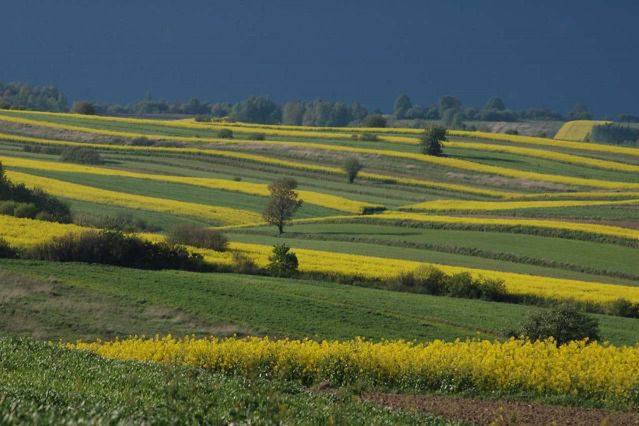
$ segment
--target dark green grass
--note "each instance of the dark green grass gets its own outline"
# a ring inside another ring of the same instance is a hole
[[[103,359],[95,354],[63,349],[25,339],[10,339],[2,338],[0,343],[0,417],[2,424],[88,424],[99,425],[132,424],[381,424],[447,425],[451,423],[443,419],[413,412],[386,409],[360,400],[347,393],[340,396],[324,393],[313,393],[296,384],[253,378],[229,377],[195,368]]]
[[[614,225],[614,221],[618,221],[622,222],[639,220],[639,206],[635,205],[611,205],[607,206],[585,206],[571,207],[549,208],[526,209],[491,211],[481,211],[482,215],[500,216],[507,217],[556,218],[582,220],[603,220],[608,221],[604,224]],[[477,214],[477,212],[469,212],[467,211],[462,214],[469,215]]]
[[[409,228],[400,226],[364,224],[336,224],[298,224],[289,228],[288,232],[293,233],[295,237],[340,241],[371,242],[381,245],[378,255],[383,256],[395,250],[398,245],[421,244],[448,247],[458,247],[483,250],[494,253],[514,254],[519,256],[591,267],[602,270],[621,272],[628,274],[639,275],[639,264],[627,260],[639,256],[639,250],[624,246],[541,236],[479,231],[440,229]],[[246,230],[249,235],[259,232],[267,232],[274,236],[274,230],[263,227]],[[392,248],[382,247],[385,245],[396,246]]]
[[[529,314],[543,308],[519,305],[396,292],[330,283],[230,274],[208,274],[173,271],[148,271],[93,265],[2,260],[0,268],[41,278],[53,277],[67,284],[109,295],[177,310],[208,323],[231,323],[238,327],[274,336],[346,339],[358,336],[375,339],[450,339],[478,336],[497,339],[500,330],[515,327]],[[639,340],[639,320],[601,315],[594,315],[601,322],[601,335],[614,344],[633,344]],[[131,330],[131,334],[142,334],[145,330]]]

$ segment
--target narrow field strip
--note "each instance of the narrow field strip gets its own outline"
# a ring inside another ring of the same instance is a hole
[[[334,385],[345,385],[358,382],[376,386],[391,386],[423,391],[440,389],[446,383],[459,383],[460,391],[466,388],[517,393],[528,392],[546,397],[550,395],[571,395],[589,398],[596,401],[636,403],[636,389],[639,385],[639,347],[616,347],[595,342],[578,341],[557,347],[552,340],[533,342],[513,339],[503,342],[476,340],[445,342],[440,340],[424,343],[397,341],[372,342],[359,339],[348,341],[278,340],[254,337],[244,338],[176,339],[169,336],[150,339],[135,337],[107,342],[65,344],[67,348],[94,352],[107,358],[153,362],[171,365],[184,364],[223,373],[250,376],[272,376],[310,383],[317,383],[328,380]]]
[[[473,149],[485,151],[514,154],[550,160],[600,169],[635,173],[639,172],[639,165],[623,163],[614,161],[596,159],[587,157],[538,149],[515,147],[510,146],[468,142],[457,142],[452,141],[444,143],[445,147],[464,149]]]
[[[590,191],[588,192],[565,192],[549,193],[527,194],[523,194],[512,198],[515,199],[529,199],[533,198],[546,199],[572,199],[576,198],[583,199],[592,199],[623,198],[639,198],[639,191]]]
[[[262,155],[241,152],[196,148],[145,147],[122,145],[75,142],[26,137],[0,133],[0,140],[24,143],[31,143],[44,145],[86,147],[108,150],[130,152],[153,153],[165,153],[177,155],[199,155],[254,162],[254,163],[271,165],[300,170],[338,175],[344,175],[344,171],[339,168],[278,159]],[[519,193],[487,189],[460,184],[456,184],[393,176],[368,172],[361,172],[357,177],[378,182],[393,182],[399,184],[486,196],[497,198],[508,198],[523,195]]]
[[[639,189],[639,183],[631,183],[582,178],[560,175],[555,175],[532,172],[482,164],[465,160],[443,157],[430,156],[418,153],[410,153],[375,149],[359,148],[306,142],[273,142],[261,141],[260,144],[270,144],[276,146],[285,146],[303,148],[311,148],[336,152],[382,156],[393,158],[399,158],[461,170],[482,173],[519,179],[605,189]],[[247,140],[211,138],[181,137],[173,136],[155,135],[147,133],[118,132],[94,129],[13,117],[8,117],[7,120],[20,123],[96,134],[123,137],[148,137],[153,139],[205,143],[214,143],[244,145],[254,145],[257,141]]]
[[[223,122],[197,122],[191,119],[181,120],[160,120],[105,116],[93,116],[78,114],[41,112],[37,111],[20,112],[12,110],[0,110],[0,115],[15,117],[19,115],[26,116],[32,115],[43,117],[53,117],[78,119],[86,121],[121,123],[135,125],[145,125],[162,126],[167,128],[205,130],[214,132],[223,128],[242,133],[257,132],[270,136],[303,137],[308,138],[352,140],[359,133],[378,133],[382,128],[314,128],[298,126],[282,126],[256,125],[249,123]],[[413,137],[390,135],[385,135],[380,141],[407,143],[418,143],[417,139]],[[65,123],[55,123],[61,125]]]
[[[88,174],[107,176],[117,176],[198,186],[267,197],[270,193],[266,184],[244,182],[224,179],[161,175],[133,172],[102,167],[89,166],[67,163],[52,162],[12,157],[0,156],[0,163],[6,167],[15,167],[41,170]],[[346,212],[359,214],[368,208],[378,208],[382,206],[360,202],[342,197],[310,191],[299,190],[300,197],[304,202]]]
[[[575,120],[564,123],[555,136],[555,138],[560,140],[586,142],[594,126],[597,125],[610,124],[610,121],[582,120]]]
[[[142,210],[152,211],[182,216],[191,216],[205,219],[215,222],[229,225],[251,223],[262,220],[260,215],[248,211],[223,207],[185,202],[167,199],[130,194],[106,190],[88,186],[71,183],[60,180],[42,177],[9,170],[6,175],[12,180],[18,183],[23,183],[29,187],[42,188],[52,195],[100,204],[114,205]]]
[[[618,154],[639,157],[639,148],[625,147],[587,142],[576,142],[521,135],[511,135],[499,133],[494,133],[470,131],[452,130],[448,133],[454,137],[459,137],[510,142],[521,144],[544,146],[566,148],[576,150],[605,153],[610,154]]]
[[[553,299],[566,300],[575,300],[600,304],[623,298],[639,303],[639,287],[538,276],[474,268],[460,267],[422,262],[304,249],[293,248],[299,259],[301,271],[328,274],[341,274],[382,280],[396,277],[399,273],[413,270],[424,265],[430,265],[450,274],[467,272],[475,276],[503,280],[509,293],[517,295],[531,295]],[[19,247],[26,248],[55,236],[63,235],[68,232],[79,232],[88,229],[74,225],[49,222],[0,215],[0,237],[4,238],[11,244]],[[273,247],[269,245],[231,242],[230,249],[245,253],[259,265],[266,266]],[[207,262],[222,265],[229,265],[233,263],[232,252],[216,252],[212,250],[189,248],[194,252],[202,254]],[[162,241],[164,237],[158,234],[139,234],[150,241]]]
[[[616,205],[628,205],[639,204],[639,197],[638,199],[622,200],[605,200],[599,201],[585,200],[535,201],[514,201],[494,202],[455,200],[436,200],[413,204],[402,207],[401,210],[425,210],[458,211],[462,210],[471,211],[479,211],[483,210],[488,211],[546,208],[574,207],[587,206]]]
[[[462,216],[453,216],[431,215],[409,212],[388,211],[380,214],[361,216],[338,216],[319,218],[294,220],[293,223],[329,223],[333,221],[351,221],[364,223],[372,221],[385,221],[427,223],[439,225],[450,225],[469,228],[486,226],[507,232],[513,228],[524,230],[528,228],[538,228],[550,230],[572,231],[595,235],[625,238],[631,240],[639,240],[639,230],[636,229],[596,224],[542,219],[485,218]],[[243,228],[251,225],[241,225],[233,228]]]

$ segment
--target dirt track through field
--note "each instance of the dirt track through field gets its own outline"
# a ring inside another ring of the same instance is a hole
[[[465,422],[478,425],[497,425],[501,426],[520,425],[554,425],[561,426],[565,425],[576,426],[595,425],[622,426],[639,425],[639,412],[627,412],[536,404],[475,399],[449,396],[383,394],[374,393],[361,395],[363,399],[393,408],[409,409],[440,416],[452,420]]]

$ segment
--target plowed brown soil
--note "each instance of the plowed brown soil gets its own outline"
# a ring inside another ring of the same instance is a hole
[[[393,408],[412,409],[423,412],[444,417],[451,420],[460,421],[480,425],[554,425],[561,426],[565,425],[576,426],[601,425],[614,426],[639,425],[639,412],[628,412],[537,404],[476,399],[448,396],[422,395],[408,395],[372,393],[362,395],[363,399]]]

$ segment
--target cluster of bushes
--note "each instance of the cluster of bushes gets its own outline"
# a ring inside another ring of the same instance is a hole
[[[152,146],[156,143],[155,142],[150,140],[147,138],[143,136],[139,137],[135,137],[129,141],[129,145],[134,146]]]
[[[400,273],[396,280],[401,290],[409,291],[428,294],[463,298],[488,300],[495,301],[511,301],[512,297],[507,292],[503,280],[491,279],[482,277],[478,278],[473,278],[471,274],[465,272],[450,275],[432,266],[422,266],[413,271]]]
[[[71,222],[71,213],[68,205],[54,197],[39,189],[29,189],[23,184],[15,184],[9,181],[1,164],[0,165],[0,214],[65,223]]]
[[[55,146],[31,144],[27,144],[23,146],[23,152],[34,153],[52,155],[61,155],[63,151],[63,148]]]
[[[27,253],[27,257],[38,260],[62,262],[86,262],[145,269],[175,269],[195,271],[212,270],[212,266],[204,262],[202,256],[190,252],[184,247],[163,242],[155,243],[144,240],[138,237],[108,230],[96,231],[91,230],[76,234],[72,233],[57,237],[35,246]]]
[[[160,230],[160,228],[149,225],[145,220],[133,216],[129,214],[123,214],[121,213],[114,216],[104,215],[94,215],[84,214],[74,215],[74,222],[80,226],[103,229],[118,231],[127,233],[140,232],[155,232]]]
[[[186,245],[223,252],[228,249],[228,239],[221,231],[188,224],[183,224],[175,227],[170,231],[167,237],[167,241],[172,244],[181,244]]]
[[[633,127],[616,124],[602,124],[593,126],[589,138],[591,142],[604,143],[620,145],[626,145],[639,146],[639,128],[633,128]]]
[[[217,132],[217,136],[218,138],[229,139],[233,139],[234,135],[232,130],[226,128],[222,128]]]
[[[62,161],[67,162],[82,164],[97,165],[104,164],[104,161],[100,155],[95,149],[83,147],[68,147],[63,150],[60,157]]]
[[[519,329],[513,330],[506,330],[503,334],[507,337],[525,338],[533,341],[540,340],[545,340],[552,337],[558,346],[572,341],[587,339],[594,342],[600,338],[599,323],[596,319],[589,316],[578,310],[575,306],[568,304],[561,304],[550,309],[538,312],[529,316],[524,322]]]

